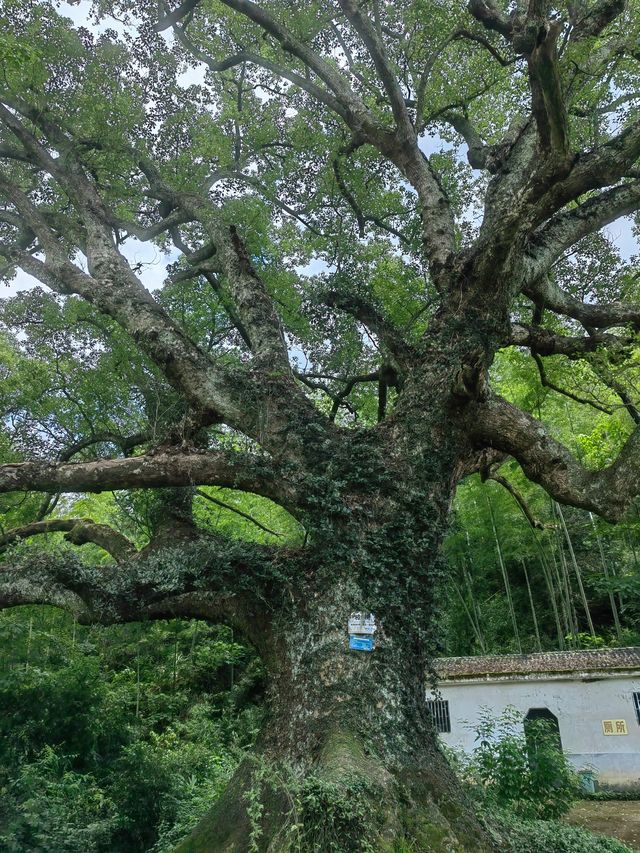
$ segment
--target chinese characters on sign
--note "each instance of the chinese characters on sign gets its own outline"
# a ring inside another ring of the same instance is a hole
[[[349,617],[348,624],[348,630],[349,634],[368,635],[373,635],[376,631],[376,626],[375,615],[372,613],[356,612],[352,612]]]
[[[374,635],[377,629],[375,617],[374,613],[358,612],[352,612],[349,617],[348,621],[349,647],[351,650],[371,652],[375,646]]]
[[[603,735],[628,735],[626,720],[622,719],[623,720],[602,720]]]

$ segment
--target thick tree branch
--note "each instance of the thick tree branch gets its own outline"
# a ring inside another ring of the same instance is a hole
[[[234,226],[226,226],[221,222],[210,201],[205,197],[176,193],[166,186],[154,168],[146,170],[154,190],[175,207],[172,222],[171,216],[164,220],[163,227],[172,232],[180,222],[197,220],[203,225],[211,241],[211,263],[225,275],[233,307],[241,323],[242,332],[248,334],[258,367],[264,366],[269,369],[279,368],[288,373],[289,367],[286,346],[278,318],[263,283],[254,270],[243,242]],[[209,364],[210,372],[213,366]]]
[[[542,276],[564,252],[584,237],[597,231],[619,218],[633,213],[640,208],[640,181],[629,182],[600,193],[577,206],[557,214],[533,233],[526,248],[525,273],[525,281],[532,281]]]
[[[251,262],[248,251],[235,226],[225,226],[218,221],[211,204],[198,198],[180,196],[178,200],[181,206],[201,222],[215,250],[215,264],[218,271],[224,274],[226,284],[243,329],[248,336],[257,369],[280,370],[286,374],[290,373],[287,349],[281,325],[263,281],[256,272]]]
[[[137,279],[124,259],[112,244],[103,255],[98,248],[90,254],[93,275],[88,275],[65,258],[53,236],[49,234],[46,245],[47,257],[44,262],[25,253],[13,254],[12,258],[20,267],[56,292],[66,295],[74,293],[82,297],[117,322],[164,373],[171,384],[184,394],[194,407],[209,413],[213,419],[219,418],[251,434],[251,421],[236,395],[238,386],[221,366],[215,366],[210,358],[197,347],[167,314]],[[35,228],[39,227],[35,211],[29,219]]]
[[[328,306],[337,308],[346,312],[362,323],[380,339],[384,344],[403,370],[411,364],[414,358],[411,346],[407,343],[400,331],[375,308],[372,304],[357,296],[345,294],[338,291],[329,291],[324,296],[323,302]]]
[[[56,607],[75,616],[79,624],[95,624],[102,621],[92,613],[91,609],[78,594],[57,583],[53,583],[49,578],[43,577],[32,578],[25,576],[24,572],[13,570],[10,565],[5,564],[0,567],[0,610],[25,605],[47,605]],[[119,614],[113,613],[112,623],[120,621]]]
[[[154,28],[156,32],[162,32],[178,23],[195,9],[201,0],[184,0],[176,9],[166,15],[156,24]],[[159,4],[161,8],[165,4]]]
[[[406,106],[403,98],[401,108],[398,104],[394,107],[399,123],[393,130],[384,126],[368,109],[360,97],[353,91],[345,74],[324,59],[271,15],[266,9],[249,0],[222,0],[223,4],[252,21],[278,42],[283,50],[298,59],[326,85],[335,100],[330,106],[346,123],[359,143],[368,142],[392,161],[417,192],[421,206],[423,226],[423,242],[426,255],[430,262],[432,275],[437,287],[440,283],[440,277],[455,250],[455,233],[453,216],[449,202],[434,170],[419,148],[415,130],[406,116]],[[392,71],[385,60],[387,83],[394,91],[398,84],[392,80]],[[317,94],[318,100],[327,103],[326,95]]]
[[[513,22],[511,18],[503,14],[493,0],[470,0],[469,5],[469,11],[485,28],[499,33],[504,36],[507,40],[511,39],[513,31]]]
[[[622,14],[627,6],[627,0],[598,0],[590,8],[582,13],[582,3],[576,4],[578,8],[575,16],[572,16],[572,22],[571,41],[577,41],[599,35],[610,23]]]
[[[541,224],[566,205],[588,192],[617,184],[623,178],[631,172],[640,155],[640,119],[632,122],[615,137],[604,144],[576,158],[572,167],[567,176],[557,181],[545,192],[541,194],[536,206],[534,224]]]
[[[355,0],[337,0],[343,12],[361,38],[370,55],[389,101],[397,127],[403,134],[408,133],[409,137],[414,137],[413,126],[405,103],[405,99],[397,79],[396,73],[392,67],[384,45],[375,28]]]
[[[630,325],[636,329],[640,329],[640,305],[615,301],[607,304],[591,303],[583,302],[567,293],[549,276],[544,276],[523,286],[523,293],[527,296],[537,305],[541,307],[577,320],[587,328],[605,329],[615,326],[623,326]]]
[[[225,593],[204,591],[179,593],[162,597],[149,603],[139,600],[137,589],[132,589],[128,595],[109,595],[104,587],[103,579],[95,578],[95,585],[90,585],[85,580],[80,593],[42,572],[34,572],[32,576],[22,568],[17,569],[5,563],[0,570],[0,610],[23,605],[46,605],[56,607],[75,616],[80,625],[107,625],[154,620],[181,618],[194,618],[232,625],[250,637],[251,602],[245,601],[246,596],[235,593]]]
[[[215,620],[236,626],[258,645],[269,628],[269,617],[260,606],[266,578],[276,561],[281,574],[285,568],[286,557],[275,549],[214,537],[203,536],[198,540],[165,547],[158,551],[141,551],[113,571],[109,567],[84,564],[73,552],[34,553],[21,556],[18,561],[0,566],[0,609],[23,604],[50,604],[73,612],[80,622],[88,624],[108,624],[183,616]],[[251,584],[246,582],[256,569],[260,579]]]
[[[528,62],[537,140],[535,146],[517,146],[526,155],[527,163],[522,162],[516,148],[507,145],[497,175],[489,189],[482,235],[495,244],[506,240],[506,245],[536,228],[568,204],[588,192],[615,184],[630,172],[640,153],[640,124],[636,121],[630,124],[615,138],[590,152],[570,156],[567,119],[567,93],[563,91],[556,42],[562,26],[558,18],[550,19],[550,3],[536,2],[517,5],[508,18],[501,13],[497,3],[472,0],[469,10],[485,27],[500,32]],[[618,12],[615,3],[602,3],[593,11],[604,27]],[[501,263],[504,250],[490,259],[492,264]],[[500,237],[490,237],[499,231]]]
[[[71,519],[53,519],[46,521],[39,521],[6,531],[0,538],[0,547],[9,545],[17,541],[26,539],[36,535],[58,532],[63,532],[67,534],[64,538],[73,544],[78,545],[92,543],[97,545],[111,555],[117,562],[121,562],[134,556],[136,549],[131,541],[108,525],[95,523],[91,519],[81,518]]]
[[[511,324],[511,336],[507,345],[526,347],[538,355],[543,356],[563,355],[573,357],[595,352],[600,348],[604,348],[613,353],[619,353],[633,343],[635,338],[603,333],[594,333],[588,336],[574,337],[557,334],[539,326],[520,324]]]
[[[251,0],[220,0],[225,5],[252,21],[278,42],[284,51],[296,57],[323,81],[339,102],[341,115],[351,123],[363,130],[377,129],[376,124],[362,101],[351,88],[343,74],[323,59],[305,43],[297,37],[278,21],[265,9]]]
[[[469,423],[470,433],[479,444],[503,451],[516,459],[529,479],[539,484],[558,502],[592,511],[613,523],[620,520],[633,500],[640,492],[640,428],[636,428],[627,441],[615,462],[606,468],[596,471],[591,471],[583,467],[565,446],[553,438],[542,422],[501,398],[494,396],[474,408]]]
[[[214,485],[237,489],[268,497],[288,508],[295,506],[296,489],[293,483],[285,479],[265,458],[243,454],[219,452],[164,452],[120,459],[78,463],[54,463],[35,461],[0,465],[0,493],[18,491],[61,492],[100,492],[110,490],[177,486]]]
[[[463,114],[452,111],[447,111],[442,116],[463,138],[468,147],[468,163],[475,169],[482,169],[486,168],[489,155],[491,151],[491,147],[485,144],[477,131],[467,117]]]
[[[256,368],[265,367],[269,378],[257,371],[243,375],[213,362],[169,316],[134,274],[92,207],[84,209],[89,234],[86,249],[89,266],[89,275],[69,262],[59,242],[29,198],[4,175],[0,175],[0,191],[4,191],[43,244],[46,254],[44,262],[24,252],[9,252],[11,260],[60,294],[76,293],[118,322],[193,406],[211,420],[221,420],[258,440],[270,449],[281,450],[283,430],[291,435],[291,413],[297,407],[306,418],[322,419],[304,395],[298,392],[290,372],[286,349],[278,320],[262,283],[255,274],[237,233],[218,222],[209,202],[199,197],[178,196],[168,191],[169,201],[181,200],[203,222],[216,246],[217,259],[246,318],[252,325],[251,339],[257,359]],[[282,382],[288,382],[290,393],[283,404],[280,418],[276,417],[273,395],[267,386],[275,381],[277,372]],[[143,164],[152,182],[160,181],[152,165]],[[265,430],[266,419],[260,415],[266,406],[270,409],[269,431]]]
[[[549,3],[530,0],[525,11],[520,5],[507,19],[500,11],[495,3],[482,0],[471,0],[469,10],[485,28],[498,31],[512,44],[516,53],[526,56],[533,112],[538,132],[538,139],[544,162],[540,166],[547,178],[567,169],[569,157],[568,124],[557,49],[557,42],[563,27],[563,21],[549,19]]]
[[[560,166],[565,165],[569,152],[568,125],[565,102],[563,93],[557,51],[557,40],[562,29],[561,21],[549,22],[540,20],[538,34],[534,47],[527,56],[529,72],[529,79],[532,96],[532,109],[537,125],[542,150],[549,153]]]

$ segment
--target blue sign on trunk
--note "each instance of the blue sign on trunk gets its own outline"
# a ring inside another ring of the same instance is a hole
[[[351,635],[349,639],[349,649],[370,652],[374,649],[374,641],[372,636],[357,636]]]

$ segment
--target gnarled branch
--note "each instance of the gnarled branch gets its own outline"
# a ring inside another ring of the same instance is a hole
[[[406,342],[401,332],[370,303],[357,296],[345,294],[338,291],[329,291],[324,296],[323,302],[328,306],[339,308],[354,317],[374,333],[397,360],[399,365],[404,369],[413,361],[412,347]]]
[[[57,532],[66,532],[65,539],[75,545],[80,545],[92,543],[97,545],[113,557],[118,562],[131,558],[136,552],[136,547],[129,539],[108,525],[98,524],[87,518],[73,518],[71,519],[53,519],[46,521],[37,521],[6,531],[0,538],[0,547],[6,546],[20,540],[24,540],[33,536]]]
[[[216,249],[216,259],[227,278],[232,296],[244,322],[251,327],[249,335],[257,362],[255,371],[242,379],[237,372],[213,361],[166,312],[137,278],[113,240],[113,223],[100,198],[97,187],[82,173],[70,150],[69,141],[53,121],[34,116],[51,135],[53,148],[57,143],[66,155],[55,158],[18,122],[21,143],[33,145],[34,155],[42,157],[42,166],[67,188],[86,230],[87,273],[69,261],[65,248],[29,195],[5,174],[0,174],[0,189],[13,204],[18,215],[37,236],[45,251],[45,261],[15,247],[7,249],[9,259],[59,293],[79,295],[116,321],[164,373],[169,382],[197,409],[207,414],[209,421],[220,420],[259,440],[269,449],[282,450],[284,424],[291,431],[291,408],[295,403],[305,417],[323,421],[304,395],[299,392],[290,374],[286,348],[277,316],[262,282],[256,275],[237,231],[220,223],[208,198],[175,193],[165,185],[154,164],[138,154],[138,164],[159,198],[181,208],[201,221],[208,231]],[[286,417],[265,419],[262,415],[266,406],[273,414],[274,398],[265,375],[273,379],[277,372],[288,385],[289,395]],[[263,427],[267,421],[275,428],[268,431]]]
[[[600,348],[604,348],[613,353],[620,353],[630,345],[634,343],[634,338],[619,335],[596,332],[587,336],[567,336],[558,334],[540,326],[515,323],[511,327],[511,335],[507,345],[527,347],[534,353],[540,356],[564,355],[570,357],[583,355],[595,352]]]
[[[599,0],[582,14],[578,13],[572,21],[571,41],[577,41],[599,35],[604,29],[624,11],[627,6],[626,0]]]
[[[253,611],[264,590],[259,589],[261,581],[257,581],[255,592],[246,582],[246,576],[259,566],[263,577],[269,575],[269,569],[277,562],[279,573],[285,568],[287,557],[280,552],[268,547],[230,541],[220,537],[203,536],[198,540],[155,551],[140,551],[115,571],[109,567],[85,564],[72,551],[28,554],[0,567],[0,609],[25,604],[48,604],[73,612],[82,624],[108,624],[184,616],[216,620],[236,626],[258,645],[268,636],[269,615],[263,611],[257,620]]]
[[[531,299],[534,303],[542,308],[570,317],[579,321],[587,328],[605,329],[615,326],[624,326],[628,325],[640,330],[640,306],[630,303],[615,301],[606,304],[600,303],[587,303],[567,293],[549,276],[544,276],[523,286],[523,293]]]
[[[266,458],[244,454],[217,452],[161,452],[136,457],[76,463],[33,461],[0,465],[0,493],[18,491],[61,492],[100,492],[109,490],[200,485],[214,485],[237,489],[268,497],[288,508],[295,506],[296,486],[279,474]]]
[[[613,523],[620,520],[633,500],[640,492],[640,427],[632,433],[614,463],[598,471],[591,471],[583,467],[567,448],[553,437],[542,422],[497,396],[493,396],[472,409],[469,425],[471,434],[480,446],[488,446],[507,453],[516,459],[529,479],[539,484],[558,502],[592,511]]]
[[[640,208],[640,181],[620,185],[594,196],[577,206],[557,214],[531,235],[526,251],[525,272],[525,281],[530,282],[542,276],[564,252],[584,237],[597,231],[620,217],[628,215]]]
[[[511,39],[513,31],[513,22],[511,18],[503,14],[493,0],[470,0],[469,5],[469,11],[486,29],[495,31],[504,36],[507,40]]]

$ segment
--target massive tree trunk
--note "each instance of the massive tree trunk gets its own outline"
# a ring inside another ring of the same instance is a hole
[[[398,581],[372,585],[369,570],[380,567],[381,552],[372,556],[346,548],[336,566],[336,548],[324,566],[321,554],[312,575],[286,594],[267,629],[253,635],[269,671],[268,718],[254,754],[244,759],[220,800],[178,851],[345,851],[388,851],[410,849],[429,851],[479,851],[492,849],[439,749],[425,703],[427,648],[427,632],[419,626],[433,589],[427,564],[405,565],[392,544],[384,556]],[[351,611],[374,610],[378,624],[374,652],[350,651],[347,621]],[[362,562],[362,578],[353,573],[353,561]],[[414,600],[406,612],[407,596]]]
[[[43,519],[48,510],[7,533],[4,543],[55,530],[77,546],[91,541],[109,553],[118,567],[112,571],[53,553],[2,567],[0,606],[42,602],[69,608],[85,623],[188,616],[231,622],[256,645],[270,673],[269,718],[253,759],[244,760],[221,801],[181,847],[182,851],[480,851],[491,848],[439,753],[423,702],[442,544],[455,485],[465,475],[513,459],[557,501],[618,521],[640,489],[640,425],[631,432],[615,461],[598,471],[586,470],[540,421],[490,391],[489,368],[498,349],[516,345],[538,357],[583,357],[601,349],[625,360],[640,328],[638,303],[621,301],[629,286],[622,279],[609,302],[580,301],[552,267],[575,243],[640,207],[640,124],[632,112],[617,134],[588,148],[578,118],[594,107],[584,94],[624,78],[636,47],[623,41],[627,3],[572,4],[566,26],[546,3],[510,4],[470,0],[466,25],[434,35],[429,14],[399,6],[337,0],[335,19],[287,4],[221,0],[226,12],[212,21],[210,5],[187,0],[155,20],[156,4],[140,5],[141,39],[97,59],[81,32],[64,70],[38,91],[38,75],[18,95],[9,84],[0,91],[0,186],[3,270],[19,267],[62,297],[79,297],[118,327],[170,386],[185,416],[160,435],[153,420],[127,438],[94,424],[47,460],[23,457],[24,446],[0,470],[0,491],[55,493],[222,485],[267,497],[289,511],[306,529],[304,547],[261,548],[196,531],[190,513],[157,513],[155,536],[142,552],[118,532],[85,518]],[[233,330],[221,336],[219,352],[202,316],[191,324],[147,291],[120,248],[130,235],[176,246],[182,261],[170,276],[173,287],[198,278],[212,287]],[[369,339],[354,375],[346,375],[311,342],[308,372],[294,370],[285,333],[299,341],[300,327],[282,320],[307,298],[351,317],[357,336]],[[158,74],[168,63],[148,34],[170,28],[186,54],[238,83],[230,102],[224,85],[213,99],[209,79],[195,90],[207,116],[234,116],[229,150],[194,129],[199,113],[174,108],[188,90]],[[312,231],[319,244],[284,230],[269,247],[293,278],[299,258],[340,259],[321,294],[319,282],[302,277],[293,284],[261,276],[260,230],[226,202],[254,191]],[[130,128],[111,134],[112,117],[84,121],[90,69],[114,53],[106,76],[135,80],[151,100],[168,98],[145,123],[147,103],[132,100]],[[484,194],[484,221],[473,235],[460,211],[475,196],[466,190],[450,194],[456,170],[424,155],[424,134],[438,131],[444,121],[466,140],[470,165],[488,174],[472,191]],[[474,85],[487,69],[456,54],[462,90],[449,108],[450,78],[431,88],[435,62],[462,39],[491,55],[509,78],[498,101],[509,114],[488,118]],[[379,421],[363,427],[336,417],[357,384],[377,380]],[[373,280],[382,273],[362,257],[343,235],[351,224],[367,242],[385,241],[391,281],[382,299]],[[376,648],[369,653],[348,649],[347,619],[353,610],[376,613]],[[332,162],[321,165],[323,145],[307,146],[299,125],[288,120],[310,97]],[[248,129],[241,105],[271,75],[279,79],[256,132]],[[145,451],[131,458],[69,462],[76,453],[105,441]],[[25,41],[15,67],[36,57],[41,21],[24,28],[18,9],[6,13]],[[352,188],[340,162],[363,172]],[[527,65],[531,109],[519,95]],[[566,325],[544,323],[549,312],[567,317]],[[331,401],[324,407],[306,393],[308,386]],[[623,404],[637,425],[640,415],[624,395]],[[398,390],[393,407],[386,398],[387,384]],[[376,173],[368,203],[368,163]],[[230,449],[229,432],[245,437]],[[353,247],[354,264],[342,263]]]
[[[254,754],[243,761],[222,799],[178,850],[183,851],[387,851],[407,849],[430,851],[479,851],[492,849],[439,749],[425,701],[430,656],[434,649],[434,604],[443,563],[440,551],[456,476],[456,431],[443,430],[436,392],[431,413],[423,413],[410,436],[390,420],[378,435],[318,452],[312,513],[307,520],[311,540],[285,584],[276,586],[277,596],[265,604],[265,621],[247,628],[270,673],[268,719]],[[348,616],[357,611],[374,612],[376,619],[375,645],[372,652],[349,649]]]

